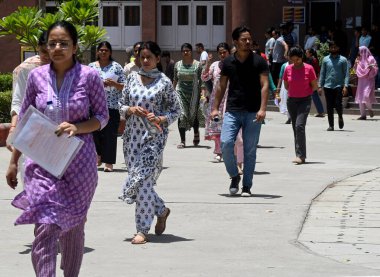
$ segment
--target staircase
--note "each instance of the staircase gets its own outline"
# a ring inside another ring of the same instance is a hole
[[[355,103],[355,99],[354,96],[350,95],[347,100],[348,100],[346,105],[344,102],[344,114],[348,114],[361,116],[360,115],[359,105]],[[378,103],[374,104],[373,105],[373,109],[375,113],[375,117],[380,115],[380,89],[375,90],[375,94]],[[268,102],[267,111],[279,111],[279,109],[274,103],[274,99],[270,99]],[[324,107],[325,107],[326,107],[326,103],[325,98],[323,95],[320,97]],[[310,114],[314,114],[316,113],[316,109],[315,108],[313,103]],[[325,108],[325,112],[326,112],[326,108]]]

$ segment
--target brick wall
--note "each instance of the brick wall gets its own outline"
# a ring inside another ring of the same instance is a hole
[[[12,72],[15,67],[19,64],[21,60],[20,55],[20,46],[17,40],[12,36],[6,36],[0,38],[0,51],[2,58],[0,65],[0,72]],[[8,15],[17,10],[18,6],[37,6],[37,0],[3,0],[0,4],[0,19]]]

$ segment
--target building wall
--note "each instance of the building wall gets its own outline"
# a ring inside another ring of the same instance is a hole
[[[250,27],[252,31],[253,39],[259,42],[262,49],[264,48],[265,39],[264,35],[265,31],[268,27],[278,27],[282,20],[282,16],[283,6],[293,5],[287,0],[226,0],[226,41],[231,44],[232,42],[231,34],[234,28],[241,25],[246,25]],[[341,0],[339,6],[338,15],[343,21],[345,28],[345,21],[347,17],[351,17],[362,16],[362,24],[370,25],[371,15],[371,2],[375,0],[357,0],[355,1]],[[142,0],[142,40],[157,40],[157,12],[158,0]],[[6,58],[0,64],[0,72],[9,72],[20,63],[20,46],[17,41],[13,37],[8,36],[0,38],[0,50]],[[22,5],[35,6],[38,4],[38,0],[4,0],[0,5],[0,18],[8,15]],[[299,24],[299,40],[302,45],[308,22],[308,4],[313,0],[301,0],[294,6],[302,6],[306,7],[306,24]],[[126,55],[124,50],[114,51],[113,57],[124,66],[126,59]],[[179,51],[173,51],[172,55],[175,60],[181,59]],[[352,34],[352,29],[345,29],[351,42]]]
[[[142,40],[144,41],[149,40],[156,41],[157,37],[156,25],[157,21],[157,1],[159,0],[142,0]]]
[[[21,60],[20,55],[20,51],[21,47],[16,39],[12,36],[6,36],[0,38],[0,53],[2,53],[2,57],[0,65],[0,72],[12,72],[15,67],[19,64]],[[37,5],[37,0],[3,0],[0,4],[0,19],[8,15],[17,10],[18,6],[28,6],[32,7]]]

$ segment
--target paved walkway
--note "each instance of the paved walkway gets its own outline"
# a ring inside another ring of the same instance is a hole
[[[250,198],[232,197],[228,195],[229,180],[222,163],[213,163],[212,143],[201,141],[201,147],[179,150],[175,148],[179,138],[175,124],[172,129],[164,156],[165,169],[159,179],[157,190],[172,210],[165,235],[159,236],[150,235],[151,242],[142,246],[131,246],[130,240],[135,231],[134,220],[134,208],[118,201],[120,186],[126,176],[122,156],[120,139],[117,171],[112,173],[99,172],[100,182],[89,213],[86,231],[86,251],[80,277],[163,276],[167,277],[190,276],[273,276],[277,277],[316,276],[380,276],[379,198],[380,158],[379,136],[380,124],[379,120],[356,121],[354,116],[346,116],[344,131],[326,132],[328,118],[309,117],[307,131],[308,159],[305,165],[295,166],[290,161],[295,157],[291,126],[282,123],[287,119],[279,113],[268,113],[267,124],[263,126],[253,191],[254,195]],[[15,191],[7,188],[3,179],[0,195],[0,246],[0,276],[34,276],[30,260],[30,246],[33,239],[33,226],[13,226],[13,222],[20,212],[9,204],[20,188]],[[5,148],[0,148],[0,175],[4,176],[10,155]],[[193,139],[188,133],[188,142]]]

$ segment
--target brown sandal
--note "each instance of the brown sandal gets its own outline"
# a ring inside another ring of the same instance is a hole
[[[166,227],[166,221],[168,217],[170,214],[170,209],[168,208],[166,208],[165,211],[162,216],[161,216],[157,218],[157,222],[155,226],[155,231],[156,235],[160,235],[165,231]]]
[[[132,244],[143,244],[147,243],[148,240],[147,239],[145,234],[141,232],[138,232],[131,241]],[[136,239],[139,238],[141,239]]]

